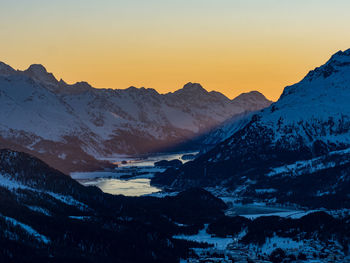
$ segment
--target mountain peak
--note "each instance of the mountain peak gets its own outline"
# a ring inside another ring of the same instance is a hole
[[[350,49],[346,49],[348,50],[342,51],[340,50],[333,55],[332,54],[331,60],[334,59],[348,57],[346,58],[350,58]]]
[[[234,99],[234,100],[239,99],[249,99],[260,100],[264,100],[268,101],[266,97],[261,93],[258,91],[251,91],[249,92],[240,94],[240,95],[235,98]]]
[[[125,90],[129,91],[134,92],[138,91],[138,88],[134,86],[131,86],[125,89]]]
[[[320,77],[327,78],[336,73],[340,71],[343,71],[344,69],[349,70],[350,66],[350,49],[343,51],[339,51],[337,52],[333,55],[331,57],[325,64],[310,71],[305,78],[307,80],[311,81]]]
[[[39,64],[33,64],[29,66],[29,67],[26,71],[30,72],[34,72],[40,74],[44,73],[48,73],[46,69],[43,65]]]
[[[268,107],[269,106],[272,104],[272,101],[268,100],[263,94],[257,91],[249,91],[251,92],[243,93],[241,94],[232,100],[232,103],[235,103],[239,105],[251,105],[250,108],[257,110]]]
[[[56,86],[58,83],[57,79],[56,79],[52,73],[47,72],[46,68],[43,65],[39,64],[31,64],[28,69],[22,72],[32,78],[36,81],[42,84],[48,85],[52,86],[52,85]]]
[[[0,75],[5,76],[7,76],[13,73],[15,73],[15,71],[12,67],[8,65],[3,62],[0,61]]]
[[[93,88],[88,82],[84,81],[79,81],[81,82],[77,82],[71,86],[73,86],[79,88],[88,90],[89,89],[93,89]]]
[[[131,86],[126,89],[125,90],[132,93],[152,95],[159,95],[159,94],[155,89],[142,87],[138,88],[134,86]]]
[[[69,85],[61,78],[59,81],[60,84],[63,85]]]
[[[189,82],[187,84],[186,83],[182,89],[183,90],[199,91],[204,92],[202,91],[208,92],[200,85],[202,84]]]
[[[205,95],[210,93],[202,87],[199,83],[195,83],[189,82],[186,84],[185,84],[183,88],[178,90],[173,93],[175,95],[186,96],[191,97],[201,95]]]
[[[329,65],[336,66],[348,66],[350,63],[350,49],[343,51],[339,51],[335,53],[335,54],[331,56],[330,60],[325,64],[325,66]]]

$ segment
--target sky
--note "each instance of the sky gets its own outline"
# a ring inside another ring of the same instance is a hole
[[[63,79],[67,82],[87,81],[96,88],[115,88],[122,89],[131,86],[153,88],[161,93],[172,92],[182,87],[186,82],[198,82],[208,90],[217,90],[232,98],[243,92],[258,90],[270,99],[277,100],[285,86],[298,82],[312,69],[326,62],[334,52],[350,48],[350,1],[346,0],[160,0],[44,0],[0,0],[0,60],[17,69],[25,69],[31,64],[38,63],[42,64],[59,79]]]

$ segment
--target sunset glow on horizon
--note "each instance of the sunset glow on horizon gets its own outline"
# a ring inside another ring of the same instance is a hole
[[[63,79],[70,84],[79,81],[86,81],[96,88],[112,88],[123,89],[131,86],[153,88],[162,93],[175,91],[188,82],[199,82],[206,89],[220,91],[231,99],[243,92],[258,90],[270,99],[277,100],[285,86],[298,82],[311,70],[327,61],[331,55],[338,51],[350,48],[349,17],[350,2],[343,0],[295,0],[291,1],[271,0],[182,0],[174,1],[162,0],[96,1],[90,0],[32,1],[21,0],[17,1],[1,1],[0,46],[1,53],[0,60],[17,69],[25,70],[31,64],[38,63],[42,64],[59,79]]]

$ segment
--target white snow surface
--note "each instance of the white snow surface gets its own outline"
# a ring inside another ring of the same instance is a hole
[[[206,242],[206,243],[214,245],[215,248],[222,250],[226,249],[227,245],[233,242],[233,239],[231,238],[227,238],[213,237],[209,234],[206,231],[206,230],[208,226],[207,223],[204,228],[201,230],[200,230],[198,234],[189,236],[187,235],[176,235],[172,237],[178,239],[183,239],[192,241],[201,242]]]
[[[277,216],[281,217],[294,219],[298,219],[302,217],[311,213],[321,211],[319,210],[313,210],[305,211],[299,210],[301,211],[290,211],[278,212],[259,214],[244,214],[240,215],[240,216],[253,220],[260,217],[269,216]]]
[[[28,234],[36,238],[37,240],[46,244],[48,244],[50,241],[47,237],[39,233],[34,229],[28,225],[24,224],[13,218],[1,215],[0,216],[3,218],[7,221],[16,226],[18,226],[25,230]]]

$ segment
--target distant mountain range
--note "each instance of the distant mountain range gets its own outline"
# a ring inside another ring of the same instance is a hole
[[[42,159],[54,167],[65,172],[98,168],[105,163],[96,161],[101,158],[120,154],[140,154],[163,150],[209,131],[231,118],[267,107],[272,103],[262,95],[255,91],[241,95],[232,100],[215,91],[209,92],[202,88],[200,84],[188,83],[183,88],[172,93],[160,94],[153,89],[138,88],[132,87],[124,90],[104,89],[95,89],[85,82],[80,82],[70,85],[61,80],[59,81],[41,65],[31,65],[28,69],[23,71],[15,70],[4,63],[0,63],[0,148],[9,148],[30,153]]]
[[[241,125],[234,124],[231,135],[213,149],[199,157],[195,160],[187,163],[177,170],[169,170],[165,173],[154,178],[153,183],[177,189],[182,189],[195,186],[210,187],[220,186],[238,198],[254,200],[263,200],[267,202],[296,203],[309,206],[319,206],[342,207],[349,206],[350,166],[350,49],[344,52],[340,51],[333,55],[327,63],[309,72],[303,80],[296,84],[285,88],[283,93],[278,101],[267,108],[241,121]]]

